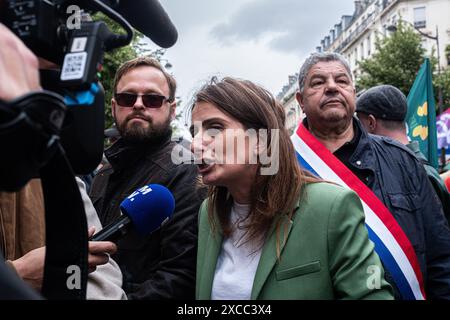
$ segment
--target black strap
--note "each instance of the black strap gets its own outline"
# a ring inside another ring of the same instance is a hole
[[[45,202],[46,222],[46,254],[42,294],[48,299],[76,299],[81,300],[86,298],[86,294],[88,271],[88,241],[86,216],[83,203],[73,171],[64,154],[63,148],[59,147],[55,155],[40,171]]]
[[[63,122],[66,110],[63,98],[55,93],[46,91],[31,93],[9,102],[0,101],[0,127],[2,147],[9,147],[4,149],[7,154],[1,156],[2,164],[6,163],[9,167],[2,166],[2,177],[5,190],[15,190],[23,185],[35,174],[39,173],[42,183],[45,205],[46,237],[46,253],[42,294],[49,299],[85,299],[86,293],[88,270],[87,258],[88,252],[87,222],[83,203],[73,171],[59,142],[59,132]]]

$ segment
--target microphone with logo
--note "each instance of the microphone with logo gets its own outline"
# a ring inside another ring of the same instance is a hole
[[[122,213],[121,217],[107,226],[91,238],[90,241],[110,241],[115,242],[128,233],[132,227],[140,236],[145,236],[154,232],[167,222],[172,217],[175,206],[175,201],[171,192],[164,186],[156,184],[150,184],[139,189],[134,192],[119,204]]]

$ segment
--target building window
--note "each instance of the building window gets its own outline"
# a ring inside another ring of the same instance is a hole
[[[361,60],[363,60],[365,58],[364,43],[362,40],[360,47]]]
[[[391,23],[392,25],[396,25],[397,23],[398,18],[397,15],[393,15],[391,18]]]
[[[371,35],[369,35],[367,39],[367,54],[370,58],[371,52],[371,45],[372,47],[371,40]]]
[[[425,7],[416,7],[418,8],[414,8],[414,26],[417,28],[425,28],[426,26],[426,12]]]

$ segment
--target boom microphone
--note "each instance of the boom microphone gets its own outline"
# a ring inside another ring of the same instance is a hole
[[[114,222],[107,226],[92,237],[91,241],[116,241],[128,232],[132,226],[138,233],[143,236],[147,235],[155,231],[163,225],[173,214],[175,206],[175,201],[171,192],[164,186],[156,184],[150,184],[139,189],[134,192],[124,200],[120,205],[122,216]]]
[[[134,28],[141,32],[162,48],[168,48],[172,46],[176,43],[178,36],[177,30],[171,21],[168,15],[163,8],[158,0],[141,0],[125,1],[121,0],[118,7],[113,8],[118,12],[126,19],[127,19]]]

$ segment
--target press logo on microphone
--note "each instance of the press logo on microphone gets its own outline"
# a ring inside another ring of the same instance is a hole
[[[136,196],[141,195],[145,195],[153,191],[150,186],[147,185],[137,190],[128,196],[127,199],[131,201],[131,202],[134,201]]]

